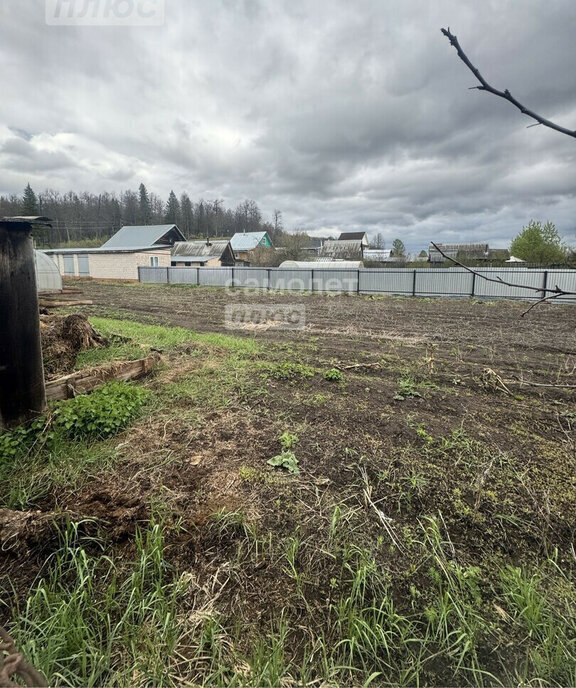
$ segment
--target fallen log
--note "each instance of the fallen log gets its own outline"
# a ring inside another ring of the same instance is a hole
[[[39,300],[39,306],[43,308],[56,308],[73,306],[88,305],[92,305],[94,301],[90,300],[74,300],[70,299],[66,300],[60,300],[50,299],[42,296]]]
[[[76,372],[46,383],[46,399],[55,401],[72,398],[80,394],[88,393],[100,385],[112,381],[126,381],[138,378],[151,372],[161,358],[157,355],[152,355],[145,358],[132,361],[125,361],[117,362],[98,367]]]

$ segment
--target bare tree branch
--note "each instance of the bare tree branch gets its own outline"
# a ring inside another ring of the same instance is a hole
[[[513,97],[509,90],[500,91],[489,84],[469,59],[462,49],[456,36],[447,29],[442,28],[441,31],[449,40],[451,44],[456,50],[459,57],[479,81],[481,85],[472,88],[489,92],[510,102],[524,114],[533,119],[539,124],[543,125],[568,136],[576,138],[576,130],[571,130],[556,124],[531,110],[526,107]]]
[[[522,317],[532,310],[535,306],[541,303],[553,300],[562,296],[576,296],[576,292],[568,291],[559,288],[557,285],[553,288],[533,287],[533,286],[514,283],[503,280],[501,277],[492,278],[465,265],[456,259],[449,256],[442,251],[437,244],[431,241],[431,245],[446,259],[474,275],[486,281],[504,285],[516,288],[526,289],[543,294],[545,295],[529,307],[526,311],[522,313]]]

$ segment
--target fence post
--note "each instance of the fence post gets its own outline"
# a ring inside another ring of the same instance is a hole
[[[311,291],[313,292],[315,291],[314,286],[314,270],[312,267],[311,272]]]
[[[235,286],[235,269],[233,265],[231,268],[231,288],[234,288]]]
[[[270,281],[271,269],[269,268],[267,268],[267,290],[270,290],[271,286],[270,285]]]
[[[49,224],[47,218],[0,218],[0,428],[6,428],[20,424],[43,412],[45,408],[45,390],[41,342],[34,248],[31,233],[32,225],[36,223]]]
[[[357,269],[357,286],[356,293],[359,294],[360,294],[360,269]]]
[[[543,274],[542,295],[543,299],[546,295],[546,291],[548,284],[548,271],[544,269]]]
[[[169,284],[170,284],[170,274],[169,272],[170,268],[168,267],[166,267],[166,283]]]
[[[472,279],[471,292],[470,296],[474,298],[475,292],[476,276],[476,272],[473,272],[472,275]]]
[[[413,271],[412,296],[415,297],[416,295],[416,283],[417,273],[415,268]]]
[[[200,286],[200,268],[198,267],[196,267],[196,285],[199,286]]]

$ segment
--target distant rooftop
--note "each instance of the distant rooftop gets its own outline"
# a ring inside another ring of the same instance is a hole
[[[362,254],[362,242],[361,238],[356,240],[327,240],[324,244],[319,254],[324,257],[339,258],[348,259],[361,258]]]
[[[366,237],[366,233],[362,231],[357,232],[345,232],[341,233],[338,239],[339,241],[343,241],[358,240],[362,241],[364,245],[367,245]]]
[[[173,247],[172,252],[172,259],[191,260],[198,263],[200,259],[205,260],[215,257],[220,257],[224,252],[229,244],[229,240],[219,240],[210,242],[202,241],[196,241],[176,242]]]
[[[257,232],[235,233],[230,241],[232,248],[235,252],[242,251],[249,251],[254,249],[261,244],[267,235],[267,231]]]
[[[102,245],[101,249],[135,249],[148,246],[159,245],[171,246],[177,241],[184,241],[185,237],[175,224],[166,224],[164,225],[124,226],[106,242]]]

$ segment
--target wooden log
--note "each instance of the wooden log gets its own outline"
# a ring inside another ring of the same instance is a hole
[[[90,392],[100,385],[112,381],[126,381],[138,378],[151,372],[160,359],[159,355],[154,355],[133,361],[125,361],[117,362],[98,367],[76,372],[46,383],[46,396],[48,400],[56,401],[70,398]]]
[[[39,300],[39,306],[43,308],[54,308],[74,306],[87,305],[92,305],[94,301],[90,300],[74,300],[70,299],[66,300],[59,300],[43,297],[41,296]]]
[[[45,393],[39,322],[39,315],[33,243],[31,234],[32,218],[0,219],[0,429],[22,424],[45,409]]]

